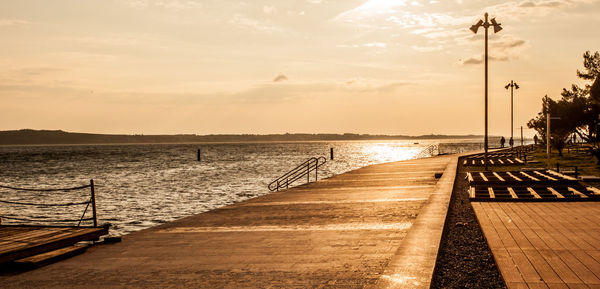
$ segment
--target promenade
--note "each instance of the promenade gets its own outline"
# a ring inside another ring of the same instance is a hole
[[[308,288],[428,288],[431,280],[448,205],[456,172],[457,156],[437,157],[369,166],[306,185],[300,186],[186,218],[124,236],[121,243],[91,247],[85,254],[28,272],[0,276],[1,288]],[[442,178],[435,179],[434,174],[443,172]]]

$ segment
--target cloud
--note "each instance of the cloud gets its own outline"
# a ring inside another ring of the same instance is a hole
[[[491,52],[490,53],[489,60],[494,61],[508,61],[516,59],[522,54],[521,51],[528,46],[525,40],[514,37],[509,35],[503,34],[504,35],[498,36],[490,41]],[[475,56],[472,56],[460,62],[465,65],[475,64],[479,64],[483,62],[483,55],[479,55]],[[471,36],[467,37],[468,41],[482,41],[481,37],[475,37]]]
[[[245,29],[249,29],[256,32],[266,33],[269,34],[281,32],[284,31],[280,27],[276,27],[267,21],[259,21],[255,19],[249,18],[241,14],[237,13],[229,20],[229,23],[241,28]]]
[[[467,59],[462,61],[463,66],[464,65],[468,65],[479,64],[483,63],[483,55],[476,57],[470,57]],[[508,61],[511,59],[507,56],[496,56],[488,55],[488,61]]]
[[[443,50],[443,46],[442,45],[426,46],[422,46],[414,45],[410,47],[419,52],[428,52],[439,51]]]
[[[363,47],[370,48],[378,48],[382,49],[387,48],[388,44],[383,42],[369,42],[371,43],[355,44],[345,44],[339,45],[336,47],[345,48],[359,48]]]
[[[151,7],[156,7],[176,10],[180,10],[194,8],[200,8],[204,6],[200,1],[188,0],[128,0],[124,2],[130,7],[137,9],[145,9]]]
[[[263,12],[266,14],[275,14],[277,11],[277,9],[273,6],[268,5],[264,5],[263,8]]]
[[[287,76],[283,74],[280,74],[278,75],[271,81],[276,82],[281,82],[289,80]]]
[[[552,13],[563,12],[567,9],[574,8],[581,5],[597,2],[597,0],[528,0],[519,2],[516,1],[508,2],[488,7],[484,10],[490,11],[490,14],[503,15],[503,18],[526,19],[534,20],[548,15]]]
[[[15,19],[0,19],[0,27],[16,26],[20,25],[24,25],[31,24],[31,22],[23,20]]]

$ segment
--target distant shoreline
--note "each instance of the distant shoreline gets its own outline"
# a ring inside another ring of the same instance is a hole
[[[484,139],[481,135],[426,135],[418,136],[353,134],[349,133],[341,134],[306,134],[302,133],[288,134],[267,134],[263,135],[251,134],[237,134],[199,135],[189,134],[167,135],[125,135],[81,133],[67,132],[60,130],[38,130],[24,129],[22,130],[0,131],[0,145],[4,146],[27,145],[99,145],[120,144],[124,145],[145,144],[173,144],[250,143],[293,142],[348,141],[357,141],[372,140],[377,141],[400,140],[409,140],[413,141],[422,140],[449,139],[461,140],[470,139]]]

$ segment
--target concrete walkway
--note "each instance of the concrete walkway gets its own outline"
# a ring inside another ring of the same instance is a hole
[[[1,288],[264,288],[303,288],[310,287],[365,288],[428,288],[432,274],[456,171],[457,155],[431,158],[369,166],[314,183],[271,194],[124,236],[122,243],[92,247],[84,254],[46,267],[12,276],[0,276]],[[434,178],[434,173],[445,172],[439,181]]]

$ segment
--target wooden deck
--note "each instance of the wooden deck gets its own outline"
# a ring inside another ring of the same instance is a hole
[[[472,202],[472,204],[485,236],[508,288],[600,288],[600,202],[542,203]]]
[[[77,227],[54,227],[32,226],[12,226],[0,225],[0,264],[24,258],[65,247],[69,246],[81,241],[92,240],[108,233],[108,227],[91,228]]]

